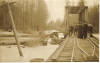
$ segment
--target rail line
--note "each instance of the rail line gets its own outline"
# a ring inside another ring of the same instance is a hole
[[[91,56],[80,46],[79,42],[79,39],[77,38],[75,38],[77,50],[78,48],[80,50],[80,54],[84,57],[81,57],[84,61],[88,59],[85,57]],[[78,61],[79,61],[79,60],[78,59]]]
[[[81,48],[79,44],[79,40],[77,38],[77,45],[80,50],[88,56],[90,56],[85,50]]]
[[[57,58],[57,61],[62,61],[63,62],[64,61],[73,62],[74,58],[75,46],[75,42],[73,38],[72,40],[68,42],[61,52]]]
[[[99,58],[99,53],[98,55],[99,50],[98,52],[99,49],[99,46],[96,41],[95,41],[90,38],[88,38],[88,40],[91,44],[91,45],[93,48],[92,56],[96,55],[97,58]],[[95,39],[95,38],[94,37],[94,39]],[[97,39],[96,38],[96,40],[97,40]]]
[[[69,37],[67,37],[65,41],[61,44],[51,56],[46,60],[48,62],[53,61],[55,61],[53,62],[58,61],[56,60],[61,52],[64,48],[66,43],[69,41]]]
[[[96,41],[95,38],[88,38],[88,40],[98,48],[99,48],[99,44],[98,46],[99,42],[100,41]]]
[[[71,62],[73,62],[74,57],[75,45],[75,38],[74,40],[74,44],[72,53]]]
[[[63,43],[65,44],[61,44],[63,45],[57,49],[48,59],[48,61],[52,61],[59,62],[59,61],[62,62],[66,62],[64,61],[68,62],[81,61],[83,61],[87,60],[87,57],[92,56],[84,50],[80,45],[79,43],[79,39],[74,37],[73,36],[73,40],[72,38],[67,38],[67,40]],[[75,52],[77,52],[81,54],[82,56],[83,57],[79,56],[75,55]],[[95,48],[94,47],[92,55],[94,55]],[[78,60],[75,59],[76,56],[78,57],[81,57],[79,58],[78,59]],[[81,58],[81,59],[81,60],[79,59]],[[67,41],[67,42],[66,43],[66,41]],[[93,46],[94,46],[94,45],[93,44]],[[79,50],[79,51],[78,52],[78,50]],[[50,60],[50,59],[51,59],[52,60]]]

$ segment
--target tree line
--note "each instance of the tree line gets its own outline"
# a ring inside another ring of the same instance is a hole
[[[46,26],[46,22],[48,18],[48,11],[47,6],[44,0],[12,0],[16,3],[14,4],[12,4],[10,5],[12,12],[16,27],[18,32],[30,33],[34,31],[37,31],[44,30]],[[5,19],[6,21],[6,23],[10,23],[10,20],[8,12],[7,7],[2,7],[4,8],[0,8],[0,11],[4,11],[2,12],[0,12],[1,16],[0,14],[0,19],[2,15],[4,15],[2,21],[2,23]],[[9,3],[11,2],[10,0]],[[7,2],[6,0],[5,2]]]

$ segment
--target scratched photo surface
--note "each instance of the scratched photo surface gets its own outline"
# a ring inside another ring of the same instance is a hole
[[[0,62],[99,62],[99,0],[0,0]]]

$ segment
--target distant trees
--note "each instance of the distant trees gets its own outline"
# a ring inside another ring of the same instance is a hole
[[[93,26],[94,30],[94,32],[99,32],[99,5],[96,5],[92,7],[88,10],[90,10],[89,13],[89,24],[90,22]]]
[[[63,20],[59,19],[55,20],[57,21],[53,21],[53,20],[48,23],[48,29],[53,29],[61,31],[64,31],[65,25]]]
[[[42,30],[46,28],[46,24],[48,17],[48,10],[46,4],[43,0],[39,0],[38,3],[38,7],[36,13],[37,13],[35,18],[37,18],[36,21],[37,26],[37,30]]]
[[[89,18],[89,23],[93,25],[94,29],[94,32],[99,32],[99,0],[97,3],[93,2],[96,3],[92,6],[88,6],[89,13],[89,17],[88,20]],[[79,0],[81,1],[77,4],[80,6],[84,6],[86,2],[83,0]]]
[[[20,32],[25,32],[29,33],[35,31],[44,30],[46,26],[46,22],[48,18],[48,10],[46,4],[44,0],[12,0],[16,2],[16,4],[12,5],[14,4],[10,5],[13,15],[15,22],[16,27],[19,33]],[[10,22],[9,15],[7,11],[3,12],[6,14],[4,15],[9,17],[6,17],[6,18],[8,22]],[[4,10],[6,10],[5,8]]]

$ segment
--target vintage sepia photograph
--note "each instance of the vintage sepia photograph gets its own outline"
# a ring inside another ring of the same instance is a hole
[[[99,0],[0,0],[0,62],[99,62]]]

